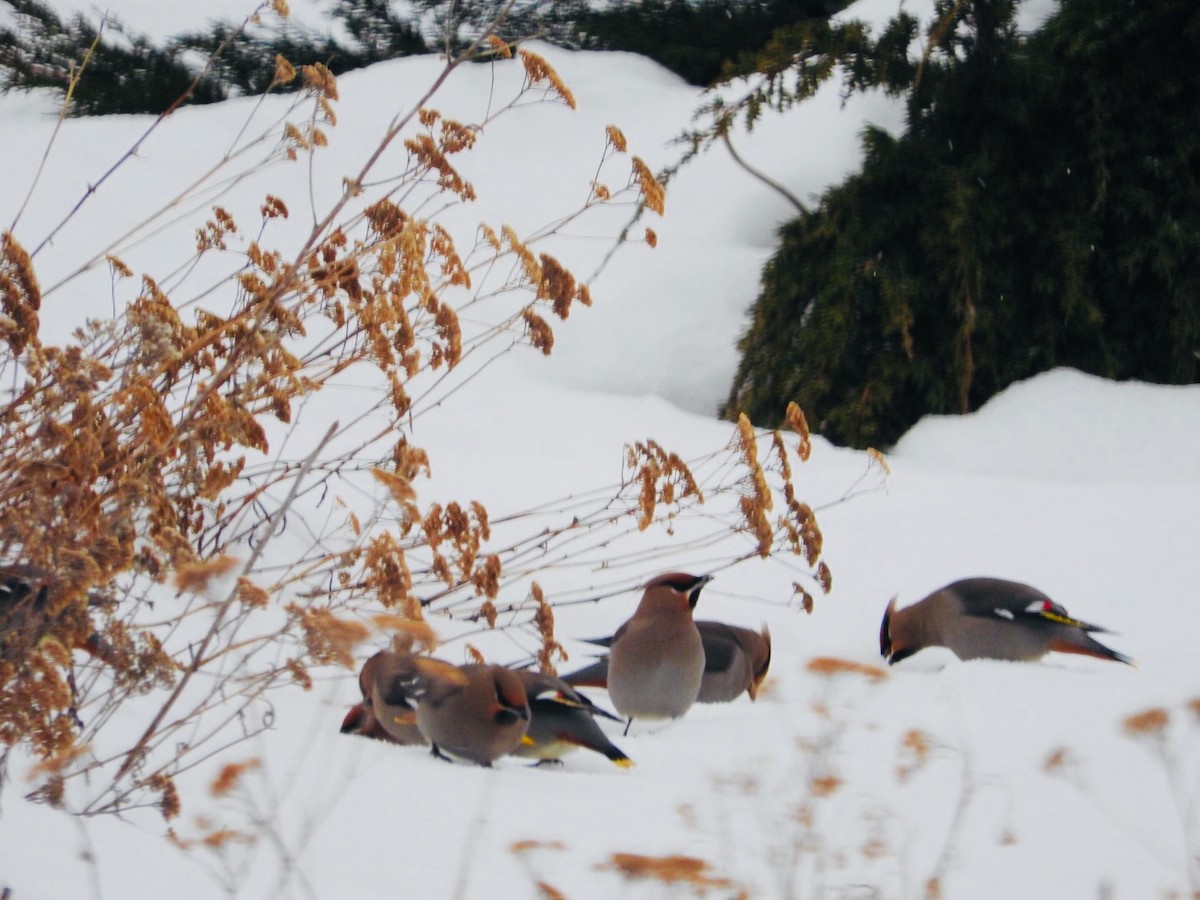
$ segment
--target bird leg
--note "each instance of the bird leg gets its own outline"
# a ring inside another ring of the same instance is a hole
[[[431,755],[438,759],[451,763],[453,762],[452,758],[443,753],[437,745],[431,743]]]

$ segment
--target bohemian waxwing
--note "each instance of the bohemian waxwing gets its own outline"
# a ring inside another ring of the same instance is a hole
[[[617,717],[600,708],[557,677],[529,670],[516,670],[516,674],[523,682],[529,701],[531,717],[525,738],[513,755],[545,761],[559,761],[563,755],[579,747],[586,748],[602,754],[618,766],[629,767],[634,763],[610,741],[593,719],[598,715],[620,722]]]
[[[499,665],[475,665],[455,666],[427,657],[409,657],[410,671],[398,680],[407,697],[416,702],[418,728],[431,744],[433,754],[440,758],[459,757],[489,768],[495,759],[515,751],[524,739],[530,721],[530,709],[523,683],[513,672]]]
[[[1016,661],[1036,661],[1051,651],[1079,654],[1132,664],[1132,660],[1094,640],[1089,633],[1107,630],[1070,617],[1065,609],[1038,590],[1025,584],[992,578],[970,578],[947,585],[914,604],[898,610],[893,597],[881,620],[880,651],[891,665],[929,646],[945,646],[962,659],[989,658]]]
[[[370,657],[364,664],[359,673],[359,683],[363,699],[362,703],[370,719],[364,719],[353,732],[377,737],[370,729],[371,723],[383,730],[392,742],[407,745],[418,745],[428,743],[417,725],[415,700],[406,691],[406,685],[415,673],[414,655],[394,650],[383,650]],[[348,714],[342,730],[347,731]]]
[[[761,632],[713,621],[697,622],[706,656],[705,669],[697,702],[706,703],[723,703],[735,700],[744,693],[748,693],[752,701],[756,699],[759,688],[766,676],[771,661],[771,642],[769,630],[764,626]]]
[[[626,732],[634,719],[675,718],[687,712],[698,696],[705,663],[705,654],[700,634],[693,619],[693,611],[701,591],[712,577],[667,572],[648,581],[636,612],[614,634],[610,649],[607,681],[610,698],[617,709],[627,720]]]
[[[697,620],[696,625],[701,637],[705,653],[705,667],[696,703],[719,703],[730,702],[747,692],[753,701],[768,671],[771,658],[771,641],[769,631],[764,627],[761,632],[711,620]],[[607,688],[608,672],[608,658],[602,657],[586,667],[564,675],[563,679],[572,686]],[[603,646],[611,646],[611,637],[588,641]]]
[[[340,734],[354,734],[391,743],[397,743],[393,737],[387,732],[375,717],[370,705],[365,701],[361,701],[351,706],[347,712],[340,727]]]

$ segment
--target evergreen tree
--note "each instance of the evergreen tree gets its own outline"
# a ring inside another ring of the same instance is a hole
[[[847,0],[652,0],[599,5],[573,17],[571,33],[577,46],[595,49],[630,51],[649,57],[695,85],[708,86],[733,69],[734,61],[744,54],[756,52],[768,42],[777,29],[808,21],[823,21],[847,5]]]
[[[79,80],[72,94],[72,114],[164,112],[184,96],[189,102],[204,103],[225,99],[226,93],[220,84],[206,79],[193,86],[195,75],[173,54],[155,47],[147,37],[128,31],[116,20],[106,23],[106,33],[124,38],[116,41],[106,34],[98,39],[97,28],[79,13],[65,21],[39,0],[5,0],[15,14],[15,26],[0,28],[0,69],[3,89],[50,87],[65,93],[76,68],[87,58],[87,77]]]
[[[867,48],[861,83],[886,83],[880,72],[900,74],[889,86],[908,91],[908,129],[899,139],[868,130],[862,172],[824,194],[817,209],[786,227],[766,271],[750,327],[741,340],[742,360],[723,414],[745,411],[762,424],[776,421],[789,400],[800,402],[818,431],[852,446],[889,446],[923,414],[968,412],[1014,381],[1054,366],[1067,365],[1109,377],[1192,383],[1200,374],[1200,141],[1193,126],[1200,111],[1200,8],[1185,0],[1130,4],[1124,0],[1072,0],[1028,40],[1014,31],[1012,0],[939,3],[925,64],[906,71],[877,46]]]

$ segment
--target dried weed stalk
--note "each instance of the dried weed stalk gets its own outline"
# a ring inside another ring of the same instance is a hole
[[[722,896],[741,899],[749,896],[745,890],[737,887],[730,879],[712,874],[710,862],[697,858],[683,855],[651,856],[632,853],[617,852],[612,854],[609,861],[596,867],[600,870],[613,870],[619,872],[625,880],[632,882],[641,881],[657,882],[666,886],[686,886],[692,888],[697,896],[707,896],[710,890],[719,890]]]
[[[1182,723],[1167,707],[1153,707],[1127,717],[1121,722],[1124,735],[1142,745],[1159,762],[1178,820],[1178,825],[1183,838],[1184,856],[1181,868],[1192,897],[1200,897],[1200,767],[1197,763],[1200,747],[1200,696],[1183,703]]]
[[[180,815],[179,775],[272,725],[272,691],[292,684],[310,688],[325,666],[354,667],[358,645],[379,627],[412,637],[437,613],[529,633],[532,655],[545,670],[565,656],[554,635],[553,608],[563,602],[594,602],[596,595],[548,600],[536,583],[522,602],[503,602],[502,589],[568,564],[644,577],[648,561],[671,552],[704,550],[735,530],[751,538],[745,554],[714,566],[782,553],[802,558],[801,577],[825,592],[831,586],[813,510],[797,500],[788,455],[808,458],[808,434],[798,410],[788,412],[797,445],[773,433],[764,459],[746,422],[728,449],[687,463],[652,440],[631,445],[620,484],[497,518],[477,502],[420,505],[414,482],[430,472],[431,460],[412,440],[412,425],[500,354],[524,344],[550,353],[554,321],[591,302],[589,288],[543,245],[566,225],[602,205],[663,211],[662,185],[636,156],[624,188],[602,190],[598,168],[583,206],[530,237],[484,224],[465,238],[438,220],[441,212],[476,196],[454,161],[475,146],[489,121],[532,101],[574,104],[573,95],[545,60],[525,50],[507,64],[495,39],[482,39],[450,59],[416,104],[395,114],[361,167],[326,210],[310,201],[312,226],[298,242],[270,242],[302,203],[267,193],[251,223],[216,205],[195,233],[194,258],[164,276],[135,273],[120,254],[174,216],[193,210],[216,182],[242,182],[270,163],[314,158],[336,125],[337,82],[327,68],[275,62],[277,84],[299,75],[305,86],[277,118],[254,134],[260,106],[217,163],[162,208],[51,286],[38,282],[36,256],[94,192],[30,252],[14,227],[0,238],[0,372],[7,387],[0,408],[0,562],[30,566],[49,586],[44,603],[9,610],[0,656],[0,745],[22,747],[40,759],[31,796],[85,815],[156,807],[168,820]],[[457,67],[478,56],[525,70],[517,95],[473,125],[447,119],[428,102]],[[88,322],[62,347],[42,342],[43,306],[93,267],[111,272],[115,294],[132,285],[112,319]],[[350,408],[320,434],[292,427],[322,394],[343,385],[374,385],[367,405]],[[189,274],[215,258],[236,261],[235,274],[189,298]],[[655,527],[688,532],[674,548],[622,547],[621,541]],[[628,150],[619,128],[605,132],[602,169]],[[216,847],[236,838],[217,829],[206,838]],[[131,158],[137,144],[95,186]]]
[[[761,857],[769,887],[756,889],[754,894],[788,898],[862,893],[864,882],[870,896],[938,896],[952,863],[956,862],[965,819],[982,785],[974,773],[969,754],[915,728],[899,735],[892,774],[900,785],[912,785],[920,777],[940,781],[948,776],[943,764],[950,760],[960,763],[960,790],[946,824],[946,837],[917,890],[909,883],[913,862],[908,859],[914,808],[918,810],[924,827],[944,817],[944,810],[917,803],[915,807],[889,808],[867,784],[872,777],[888,775],[886,769],[872,773],[868,758],[887,763],[887,752],[880,753],[878,723],[867,724],[851,710],[887,682],[889,673],[874,666],[835,657],[817,657],[804,666],[810,682],[810,726],[796,740],[792,764],[779,773],[753,763],[746,768],[724,771],[713,778],[713,789],[707,796],[720,847],[727,848],[728,858],[745,866],[747,854]],[[685,808],[685,820],[692,829],[703,828],[705,820],[694,807]],[[1007,830],[999,840],[1010,843],[1014,838]]]
[[[354,649],[369,633],[367,610],[419,624],[427,611],[418,594],[460,591],[493,600],[500,588],[501,559],[483,549],[490,536],[488,513],[479,503],[418,506],[412,480],[429,471],[429,458],[409,441],[410,422],[453,390],[447,374],[488,345],[550,344],[549,318],[566,318],[574,301],[591,302],[587,288],[555,257],[532,246],[555,231],[522,240],[512,228],[481,228],[468,252],[432,212],[475,197],[453,160],[473,147],[483,127],[448,120],[426,103],[451,72],[490,44],[481,43],[454,57],[417,105],[396,115],[367,161],[297,247],[267,243],[295,203],[267,194],[253,224],[216,205],[195,233],[194,262],[215,255],[239,260],[236,273],[205,296],[226,295],[227,305],[175,299],[186,288],[188,265],[165,277],[135,274],[118,253],[203,193],[216,176],[239,180],[278,159],[312,158],[336,122],[337,82],[321,64],[302,67],[305,90],[258,136],[242,130],[227,154],[180,196],[55,285],[41,285],[32,253],[14,230],[0,235],[0,368],[9,387],[0,406],[0,560],[33,573],[38,602],[6,608],[0,667],[0,744],[23,746],[42,760],[33,796],[86,814],[157,805],[168,818],[179,814],[175,777],[218,750],[271,724],[270,690],[294,682],[308,688],[320,666],[354,666]],[[63,347],[43,343],[40,328],[43,304],[97,264],[136,288],[113,319],[87,322]],[[306,403],[348,371],[375,370],[379,402],[332,426],[298,459],[275,450]],[[382,484],[390,500],[388,517],[346,509],[342,538],[280,546],[332,490],[363,485],[359,472]],[[548,62],[523,50],[524,84],[490,119],[534,98],[573,99]],[[573,217],[604,204],[636,203],[643,181],[603,200],[593,196]],[[384,151],[395,143],[405,153],[400,173],[382,172]],[[553,652],[553,617],[542,601],[546,654]],[[276,82],[298,74],[280,58]],[[463,329],[465,310],[488,327]],[[81,789],[68,799],[64,787],[73,780]],[[246,162],[256,146],[268,154]]]

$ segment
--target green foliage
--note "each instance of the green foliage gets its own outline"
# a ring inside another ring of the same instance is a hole
[[[585,12],[575,19],[574,34],[580,46],[597,49],[630,51],[649,57],[695,85],[709,85],[733,68],[735,60],[766,45],[778,29],[812,21],[822,21],[848,4],[844,0],[681,0],[644,0],[634,3],[616,3]]]
[[[214,81],[202,80],[193,87],[195,75],[173,54],[154,47],[146,37],[124,32],[118,23],[109,23],[105,29],[113,33],[101,40],[95,27],[79,13],[66,22],[39,0],[5,0],[16,14],[16,27],[0,28],[0,70],[3,89],[50,87],[66,94],[76,67],[87,59],[88,78],[80,80],[72,92],[72,112],[81,115],[112,113],[164,112],[186,94],[190,102],[203,103],[226,99],[226,90]]]
[[[0,85],[3,89],[49,87],[71,96],[71,115],[131,113],[160,114],[181,103],[210,103],[234,96],[259,94],[273,84],[276,55],[282,55],[295,66],[323,63],[335,75],[385,59],[425,52],[429,49],[416,27],[390,12],[387,0],[343,0],[333,12],[353,38],[349,44],[313,30],[277,22],[247,30],[245,23],[215,22],[207,32],[181,34],[160,46],[108,19],[101,28],[79,14],[64,23],[43,0],[4,0],[17,14],[15,27],[0,29]],[[86,75],[71,88],[72,77],[86,58]],[[296,90],[301,82],[274,86],[278,90]],[[209,61],[203,69],[199,63],[189,67],[187,59]]]
[[[180,35],[171,41],[172,53],[191,50],[212,58],[211,77],[240,94],[253,95],[267,90],[275,75],[275,56],[281,55],[295,66],[322,63],[336,76],[383,60],[427,52],[428,47],[415,29],[397,20],[371,18],[348,18],[347,28],[355,39],[353,44],[345,44],[328,35],[289,25],[268,33],[247,32],[229,23],[217,23],[206,33],[197,32]],[[340,6],[337,11],[344,15],[352,15],[354,11]],[[281,89],[300,89],[301,83],[295,82]]]
[[[1070,366],[1108,377],[1186,384],[1200,378],[1200,144],[1194,124],[1200,114],[1200,9],[1188,0],[1131,4],[1118,0],[1074,0],[1029,38],[1014,32],[1011,0],[941,3],[928,35],[929,56],[907,76],[908,130],[898,139],[870,129],[864,137],[863,171],[825,193],[817,209],[784,228],[741,345],[742,359],[723,415],[745,412],[758,422],[776,421],[789,400],[800,403],[818,432],[857,447],[890,445],[924,414],[972,411],[1010,383],[1055,366]],[[906,70],[876,45],[860,82],[902,87]]]
[[[336,75],[383,60],[438,50],[458,51],[490,29],[507,41],[536,37],[571,48],[631,51],[649,56],[692,83],[705,85],[736,69],[771,41],[774,52],[786,52],[787,40],[779,41],[778,34],[815,25],[846,5],[846,0],[657,0],[600,4],[586,0],[524,0],[511,4],[503,0],[414,0],[410,5],[391,0],[339,0],[329,13],[350,36],[350,41],[268,17],[248,30],[244,23],[214,22],[207,31],[179,34],[160,47],[108,21],[97,39],[98,27],[79,14],[64,24],[44,0],[1,0],[17,11],[17,26],[0,30],[0,67],[4,89],[48,86],[67,93],[73,66],[78,66],[96,41],[86,77],[73,94],[72,114],[161,113],[179,102],[206,103],[232,96],[258,94],[272,84],[276,54],[299,66],[320,62]],[[184,60],[210,59],[203,72]]]

